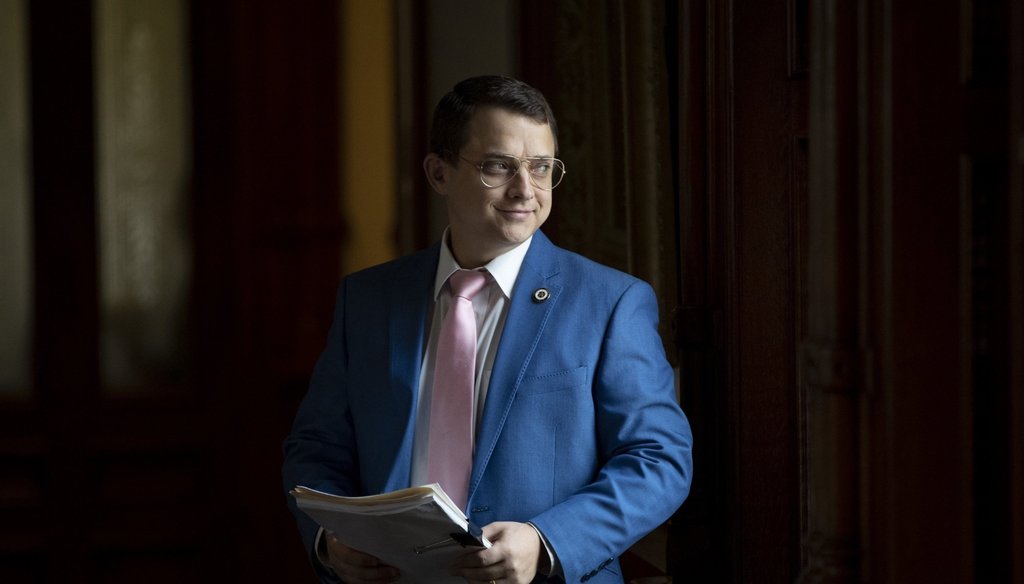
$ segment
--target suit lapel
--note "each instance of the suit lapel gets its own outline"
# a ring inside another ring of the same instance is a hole
[[[403,433],[393,441],[398,445],[398,451],[392,459],[394,464],[390,471],[385,490],[392,490],[409,486],[415,417],[422,357],[432,302],[432,288],[438,260],[439,246],[434,245],[415,257],[401,277],[387,283],[390,296],[388,322],[391,391],[394,398],[392,403],[400,410],[394,414],[407,422],[403,427],[394,429]]]
[[[562,288],[557,277],[558,269],[554,246],[539,230],[535,235],[517,278],[503,332],[499,344],[488,388],[486,400],[477,438],[472,477],[470,481],[469,495],[471,499],[496,444],[522,378],[531,360],[549,316],[557,305]],[[533,294],[543,287],[550,295],[544,302],[534,302]]]

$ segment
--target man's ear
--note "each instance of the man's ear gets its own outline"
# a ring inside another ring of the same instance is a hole
[[[423,166],[427,179],[431,186],[435,191],[443,196],[447,193],[448,179],[451,168],[448,163],[435,153],[431,152],[426,155],[423,161]]]

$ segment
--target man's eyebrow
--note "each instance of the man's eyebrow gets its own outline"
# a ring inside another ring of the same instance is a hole
[[[491,151],[484,154],[485,157],[500,157],[519,158],[519,157],[505,152],[495,151]],[[529,160],[546,159],[553,159],[555,156],[544,154],[539,155],[534,155],[525,157],[523,158]]]

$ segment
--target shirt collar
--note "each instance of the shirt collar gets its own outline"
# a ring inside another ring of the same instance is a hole
[[[498,256],[483,267],[493,278],[507,299],[511,299],[511,294],[526,254],[532,242],[533,235],[527,240],[507,252]],[[434,294],[435,301],[450,275],[461,268],[453,256],[448,244],[449,238],[449,231],[447,227],[442,237],[442,243],[435,277]]]

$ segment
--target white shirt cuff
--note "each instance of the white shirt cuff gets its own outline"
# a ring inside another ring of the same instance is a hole
[[[547,554],[549,561],[549,569],[547,573],[543,574],[545,576],[562,576],[561,569],[557,556],[544,535],[533,523],[527,522],[536,532]]]
[[[326,547],[326,543],[323,539],[325,532],[324,527],[319,527],[316,536],[314,546],[314,552],[318,561],[320,562],[321,566],[332,574],[334,574],[333,568],[330,564],[329,557]]]

